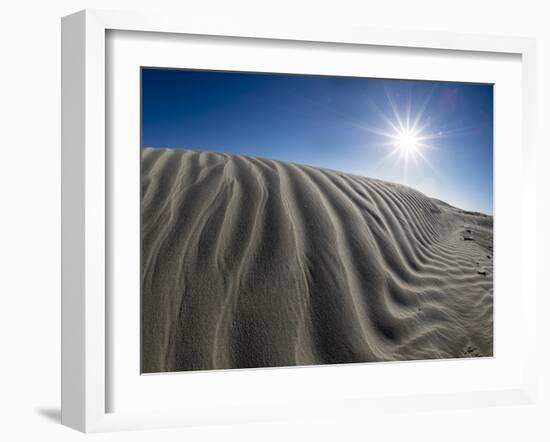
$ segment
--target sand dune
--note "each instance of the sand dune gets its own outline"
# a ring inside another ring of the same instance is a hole
[[[460,210],[407,187],[376,180],[312,167],[243,156],[170,149],[142,149],[142,369],[143,373],[174,371],[485,356],[493,353],[493,298],[492,217]]]

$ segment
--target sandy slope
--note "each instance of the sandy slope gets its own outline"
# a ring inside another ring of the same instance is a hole
[[[407,187],[322,169],[243,156],[168,149],[143,149],[142,158],[142,371],[151,372],[458,357],[492,355],[493,304],[492,217],[462,211]]]

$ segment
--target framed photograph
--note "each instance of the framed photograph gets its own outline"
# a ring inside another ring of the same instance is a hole
[[[62,423],[86,432],[396,411],[525,403],[534,401],[533,342],[536,288],[529,270],[534,264],[534,181],[529,172],[532,165],[535,80],[533,39],[362,29],[333,26],[294,28],[245,23],[211,23],[194,20],[105,11],[83,11],[62,19],[62,113]]]

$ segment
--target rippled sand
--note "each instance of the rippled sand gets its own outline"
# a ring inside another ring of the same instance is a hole
[[[491,356],[493,351],[493,288],[492,217],[460,210],[407,187],[376,180],[307,166],[243,156],[174,149],[142,149],[142,372],[157,372],[443,358]]]

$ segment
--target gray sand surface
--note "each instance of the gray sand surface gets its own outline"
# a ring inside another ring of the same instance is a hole
[[[493,354],[493,217],[464,211],[406,187],[377,180],[307,166],[243,156],[172,149],[142,149],[142,369],[143,373],[176,371],[486,356]]]

